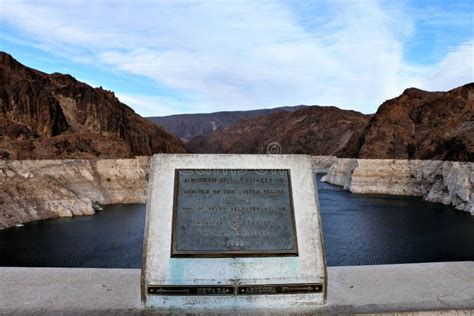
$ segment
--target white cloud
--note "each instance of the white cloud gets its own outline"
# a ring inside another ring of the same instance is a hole
[[[448,90],[467,83],[474,81],[474,40],[465,43],[455,48],[448,53],[424,80],[421,85],[424,89],[440,91]]]
[[[136,112],[141,113],[145,116],[163,116],[186,112],[186,103],[180,102],[172,98],[167,97],[155,96],[147,96],[136,94],[116,93],[117,98],[122,102],[132,107]]]
[[[132,106],[143,115],[201,111],[236,110],[298,104],[336,105],[369,113],[374,112],[380,103],[397,95],[410,86],[446,86],[470,78],[465,67],[458,60],[458,54],[465,61],[470,48],[460,48],[460,52],[454,51],[436,68],[409,64],[404,59],[404,41],[413,34],[413,20],[399,8],[385,8],[375,1],[318,2],[305,8],[306,23],[302,23],[291,3],[269,2],[161,2],[61,2],[34,4],[27,2],[2,2],[0,16],[22,32],[32,43],[54,54],[69,56],[72,60],[95,64],[136,75],[144,76],[185,95],[191,102],[187,103],[171,98],[131,95],[126,91],[116,91],[124,102]],[[322,22],[317,19],[323,14],[326,18]]]

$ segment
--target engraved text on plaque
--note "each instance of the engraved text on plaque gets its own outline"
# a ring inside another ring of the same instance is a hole
[[[173,223],[172,256],[216,256],[297,255],[297,245],[289,170],[281,169],[250,170],[244,169],[178,169],[175,176],[175,191]]]

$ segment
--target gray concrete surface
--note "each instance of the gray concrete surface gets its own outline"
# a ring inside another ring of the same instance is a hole
[[[368,266],[328,267],[328,303],[319,310],[312,310],[307,312],[325,314],[394,312],[412,314],[423,311],[422,315],[437,313],[445,316],[448,310],[458,315],[474,315],[474,262],[453,262],[449,263],[435,263]],[[109,314],[118,315],[145,314],[140,299],[140,270],[112,269],[44,268],[0,268],[0,314],[33,314],[37,315],[52,314],[94,314],[98,315]],[[265,311],[260,310],[261,315],[276,311],[269,309]]]
[[[28,312],[38,314],[57,312],[104,311],[139,311],[142,307],[140,300],[140,270],[134,269],[92,269],[70,268],[8,268],[0,268],[0,313],[14,313],[23,314]]]
[[[412,264],[365,266],[329,267],[328,303],[327,310],[370,313],[383,311],[392,312],[431,310],[474,309],[474,262],[455,262]]]

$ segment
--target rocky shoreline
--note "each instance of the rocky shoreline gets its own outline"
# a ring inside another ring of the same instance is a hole
[[[0,160],[0,230],[36,220],[84,215],[93,215],[103,205],[112,204],[145,203],[146,198],[149,157],[145,156],[132,159],[92,159],[40,160]],[[428,201],[451,205],[457,209],[474,214],[474,163],[439,161],[365,159],[342,159],[331,156],[312,156],[314,173],[327,173],[322,180],[329,183],[342,186],[351,192],[419,196]]]
[[[149,166],[149,157],[138,157],[134,159],[93,159],[89,160],[81,159],[53,160],[0,160],[0,229],[6,228],[32,221],[60,217],[70,217],[80,215],[92,215],[100,209],[100,205],[113,204],[144,203],[146,199],[147,177]]]
[[[333,163],[322,180],[328,183],[342,186],[347,190],[356,193],[365,193],[399,195],[418,196],[429,202],[441,203],[445,205],[452,205],[455,209],[468,212],[474,216],[474,163],[468,162],[461,162],[430,160],[405,160],[383,159],[349,159],[337,158]]]

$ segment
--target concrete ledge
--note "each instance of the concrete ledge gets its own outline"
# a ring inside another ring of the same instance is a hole
[[[27,313],[40,314],[58,311],[67,312],[87,312],[120,311],[124,312],[131,311],[140,311],[142,307],[140,300],[140,270],[134,269],[93,269],[71,268],[0,268],[0,313],[13,312],[21,314]]]
[[[474,315],[474,262],[451,262],[449,263],[435,263],[392,265],[333,267],[328,267],[328,304],[320,309],[307,311],[313,313],[355,313],[412,312],[427,311],[436,312],[443,315],[448,311],[455,311],[459,315]],[[30,268],[0,268],[0,314],[26,314],[41,315],[45,314],[132,315],[146,314],[140,301],[140,270],[130,269]],[[260,315],[277,311],[268,310],[255,311]],[[283,314],[292,311],[279,311]]]
[[[330,267],[328,272],[328,304],[326,310],[367,313],[380,312],[396,312],[463,309],[468,310],[474,310],[474,262],[456,262],[386,265],[366,266]]]

